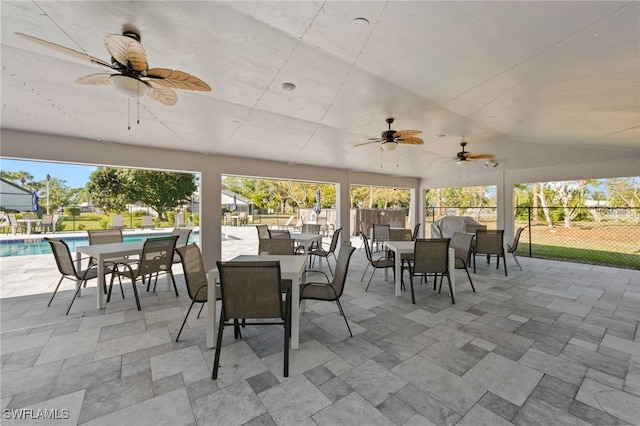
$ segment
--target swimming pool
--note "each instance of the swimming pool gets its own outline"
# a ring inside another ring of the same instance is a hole
[[[31,255],[48,254],[52,253],[50,246],[43,238],[31,238],[29,239],[0,241],[0,257],[25,256]],[[50,235],[54,238],[60,238],[68,245],[71,252],[75,252],[77,246],[89,245],[88,237],[65,237],[61,234]],[[130,242],[141,241],[150,237],[158,237],[171,235],[168,233],[164,234],[160,233],[153,233],[155,234],[129,236],[125,235],[122,239],[126,242]],[[189,243],[199,243],[199,232],[193,231],[189,238]],[[223,234],[223,240],[226,238]]]

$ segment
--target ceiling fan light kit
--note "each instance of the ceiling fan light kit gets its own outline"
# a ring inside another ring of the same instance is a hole
[[[376,138],[370,138],[365,142],[353,145],[356,146],[360,146],[375,143],[380,143],[380,147],[382,151],[396,151],[399,144],[418,145],[423,145],[425,141],[415,136],[423,132],[419,130],[403,130],[397,131],[391,129],[391,125],[394,121],[394,118],[387,118],[386,121],[388,124],[388,130],[384,130],[381,134],[381,136]]]
[[[495,168],[499,166],[499,163],[493,160],[489,160],[485,162],[484,167],[487,168]]]
[[[398,143],[393,141],[389,142],[383,142],[381,146],[381,149],[386,152],[395,151],[397,150]]]
[[[117,91],[127,96],[132,97],[137,97],[142,95],[146,95],[149,89],[147,85],[142,81],[136,78],[120,74],[114,74],[109,77],[111,84],[115,87]]]

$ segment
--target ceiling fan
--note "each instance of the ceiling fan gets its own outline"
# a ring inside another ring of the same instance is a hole
[[[383,151],[389,151],[396,150],[398,144],[419,145],[424,144],[424,140],[415,136],[423,132],[419,130],[403,130],[397,131],[391,129],[391,125],[394,121],[394,118],[387,118],[386,121],[389,127],[388,130],[383,131],[380,138],[370,138],[365,142],[353,145],[356,146],[360,146],[375,143],[381,143],[380,148]]]
[[[458,166],[464,166],[469,164],[469,162],[482,159],[488,160],[492,160],[496,157],[494,155],[486,153],[482,153],[472,152],[465,151],[465,147],[468,143],[465,141],[461,141],[460,146],[462,147],[462,151],[458,152],[454,160]]]
[[[156,101],[166,105],[174,105],[177,101],[177,96],[173,89],[200,91],[210,91],[211,87],[198,78],[183,71],[161,68],[149,68],[146,53],[140,42],[140,36],[134,31],[124,31],[122,35],[107,35],[104,39],[105,46],[111,57],[111,63],[102,60],[69,48],[28,35],[15,32],[19,36],[30,41],[69,55],[84,60],[109,68],[110,72],[86,75],[75,80],[77,84],[96,85],[106,85],[111,84],[119,91],[129,96],[138,96],[146,94]]]

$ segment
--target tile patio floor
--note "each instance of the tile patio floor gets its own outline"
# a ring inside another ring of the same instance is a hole
[[[70,281],[48,309],[46,305],[58,278],[53,255],[1,258],[0,394],[3,412],[1,424],[166,425],[508,425],[639,425],[640,421],[640,271],[522,258],[523,273],[508,258],[509,276],[483,264],[472,277],[478,293],[472,293],[464,271],[457,270],[457,304],[451,305],[448,294],[433,292],[430,284],[417,287],[417,304],[412,306],[409,293],[394,297],[392,280],[385,281],[378,270],[368,293],[360,279],[367,263],[362,249],[353,254],[345,293],[341,299],[355,336],[351,339],[334,303],[309,303],[301,322],[301,348],[291,352],[290,378],[282,378],[281,329],[247,326],[241,340],[234,340],[232,331],[225,332],[219,380],[210,380],[214,351],[205,347],[205,320],[191,317],[178,343],[174,340],[189,303],[179,265],[174,267],[181,297],[163,290],[149,294],[139,286],[143,311],[137,312],[130,286],[125,286],[126,300],[116,296],[104,311],[95,309],[95,279],[84,296],[76,301],[69,316],[63,315],[72,294]],[[223,243],[223,257],[257,248],[254,228],[227,230],[241,239]],[[18,421],[11,417],[21,414],[44,415],[40,408],[68,419]]]

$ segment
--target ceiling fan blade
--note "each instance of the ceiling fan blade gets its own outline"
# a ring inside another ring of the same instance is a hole
[[[420,138],[412,136],[410,136],[410,137],[398,138],[397,142],[400,144],[419,145],[420,145],[424,144],[424,141]]]
[[[465,152],[465,157],[469,160],[490,159],[494,159],[495,157],[494,155],[485,153]]]
[[[75,80],[75,83],[81,84],[92,85],[107,85],[111,84],[109,78],[112,75],[108,73],[98,73],[96,74],[92,74],[81,77]]]
[[[400,130],[402,131],[398,131],[394,132],[393,137],[396,138],[404,138],[412,136],[415,136],[422,133],[422,131],[418,130]]]
[[[148,69],[147,76],[149,78],[153,78],[155,82],[166,87],[178,89],[200,91],[211,91],[210,86],[200,79],[183,71],[159,68]]]
[[[369,144],[374,143],[378,143],[383,142],[383,139],[378,138],[374,140],[368,140],[365,142],[363,142],[358,144],[352,145],[355,147]]]
[[[147,93],[150,97],[159,102],[169,106],[174,105],[177,101],[177,94],[170,88],[158,84],[152,80],[144,82],[149,86],[149,90]]]
[[[130,65],[136,71],[145,71],[148,67],[147,57],[143,47],[138,41],[130,37],[122,35],[107,35],[104,39],[106,48],[110,55],[119,63],[125,66]]]
[[[60,52],[67,54],[76,58],[94,63],[111,68],[113,67],[108,63],[98,58],[93,57],[82,52],[77,51],[54,43],[43,40],[39,38],[16,32],[15,34],[22,38]]]

